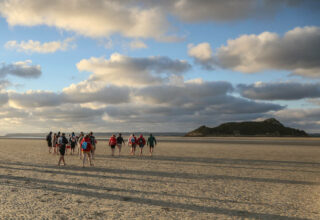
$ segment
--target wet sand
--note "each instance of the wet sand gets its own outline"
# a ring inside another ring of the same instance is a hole
[[[163,138],[155,149],[155,156],[134,157],[128,156],[128,147],[123,148],[122,156],[111,157],[109,148],[104,141],[98,142],[95,167],[82,168],[82,163],[76,155],[66,155],[67,167],[57,167],[58,156],[49,154],[45,141],[5,139],[0,139],[0,206],[0,219],[247,219],[320,219],[320,143],[320,139],[262,138],[204,138]],[[143,153],[148,154],[146,146]]]

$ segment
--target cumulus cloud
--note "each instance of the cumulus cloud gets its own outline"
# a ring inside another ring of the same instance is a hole
[[[285,109],[272,113],[271,117],[275,117],[285,124],[289,126],[301,129],[305,129],[309,132],[319,132],[320,118],[320,108],[311,108],[309,109]]]
[[[40,76],[42,72],[41,73],[41,69],[40,65],[32,65],[32,61],[30,60],[25,60],[27,61],[22,61],[11,64],[8,64],[2,63],[2,65],[0,65],[0,78],[2,78],[8,75],[12,75],[24,78],[36,78]]]
[[[130,87],[122,87],[111,85],[103,86],[96,82],[83,81],[77,84],[73,84],[63,90],[63,102],[74,103],[88,103],[95,102],[107,104],[117,104],[130,102]]]
[[[180,18],[185,21],[192,22],[208,20],[217,21],[226,21],[239,20],[249,18],[262,18],[268,16],[273,16],[276,12],[284,7],[302,7],[315,8],[320,9],[320,3],[316,0],[309,0],[305,1],[301,0],[279,0],[275,1],[265,0],[243,0],[239,1],[235,0],[200,0],[196,1],[192,0],[177,0],[173,2],[171,8],[172,12]]]
[[[0,107],[7,103],[9,99],[8,97],[8,93],[6,92],[0,92]]]
[[[218,121],[218,118],[230,118],[236,115],[242,118],[245,114],[247,119],[250,114],[257,116],[270,111],[276,111],[282,109],[281,105],[260,102],[256,102],[245,99],[239,97],[235,97],[230,94],[233,90],[232,84],[226,82],[205,82],[193,81],[186,82],[177,86],[168,84],[147,87],[136,89],[133,94],[134,98],[133,100],[135,104],[116,106],[109,106],[105,108],[109,118],[131,122],[149,122],[157,123],[165,121],[176,122],[182,123],[187,120],[192,121],[192,125],[203,122],[212,123]]]
[[[42,54],[49,53],[53,53],[57,51],[64,51],[70,48],[74,48],[76,44],[73,44],[74,38],[68,38],[62,41],[54,41],[42,43],[39,41],[35,41],[31,40],[24,42],[26,41],[21,41],[20,43],[16,41],[9,41],[5,44],[5,48],[9,49],[13,49],[19,51],[19,52],[34,53],[44,53]]]
[[[316,0],[275,0],[277,1],[269,0],[243,0],[239,1],[235,0],[196,0],[198,1],[190,0],[164,0],[160,1],[148,0],[137,0],[133,2],[143,3],[142,5],[146,7],[156,7],[161,8],[165,11],[179,18],[180,20],[188,22],[213,21],[224,22],[239,20],[250,18],[260,18],[271,17],[273,16],[282,9],[286,7],[299,8],[306,8],[315,10],[315,12],[320,9],[320,3]]]
[[[28,107],[30,108],[48,106],[57,106],[61,104],[62,102],[61,95],[58,93],[56,93],[48,91],[28,91],[24,93],[10,92],[9,91],[10,102],[11,106],[13,106],[17,108],[21,108]]]
[[[320,97],[320,83],[306,83],[288,82],[266,83],[259,82],[249,85],[242,84],[238,85],[239,93],[244,97],[252,99],[265,100],[295,100],[307,98],[313,98]]]
[[[203,66],[205,69],[210,70],[214,69],[215,62],[213,57],[213,53],[210,45],[208,42],[204,42],[197,45],[191,44],[188,45],[188,55],[194,58],[196,63],[197,63]]]
[[[269,70],[285,70],[290,71],[294,74],[307,77],[320,77],[320,62],[317,61],[320,59],[320,28],[314,26],[308,27],[298,27],[289,31],[282,37],[275,33],[265,32],[258,35],[243,35],[238,38],[227,41],[227,45],[221,47],[217,49],[215,54],[213,54],[210,45],[206,42],[196,45],[189,45],[189,49],[188,54],[206,69],[213,69],[215,65],[220,67],[230,69],[244,73],[254,73]]]
[[[166,34],[171,27],[167,20],[165,15],[161,9],[157,7],[142,8],[139,3],[135,4],[129,3],[133,1],[126,2],[109,0],[108,1],[102,0],[91,1],[79,0],[68,1],[58,0],[53,1],[51,0],[36,1],[30,0],[21,1],[17,0],[5,0],[0,2],[0,12],[11,26],[20,25],[27,26],[46,25],[55,27],[69,31],[73,31],[82,35],[96,38],[103,37],[107,37],[115,33],[119,33],[127,37],[152,38],[163,41],[177,40],[175,38]]]
[[[120,1],[108,0],[97,0],[93,1],[77,0],[68,1],[58,0],[44,0],[40,1],[28,0],[2,0],[0,3],[0,13],[11,26],[21,25],[32,27],[30,26],[44,25],[78,33],[82,35],[96,38],[107,37],[113,34],[120,34],[126,37],[137,38],[152,38],[161,41],[176,41],[182,39],[175,34],[171,35],[167,34],[174,31],[173,26],[168,19],[169,16],[174,16],[183,21],[189,22],[210,21],[231,21],[249,18],[260,18],[273,15],[285,7],[313,8],[317,12],[320,7],[320,3],[316,0],[280,0],[276,1],[264,0],[244,0],[240,1],[232,0],[200,0],[196,1],[190,0],[164,0],[160,1],[148,0],[124,0]]]
[[[0,80],[0,91],[5,89],[12,84],[7,80]]]
[[[70,103],[73,104],[92,103],[96,102],[106,104],[117,104],[131,101],[129,97],[130,91],[128,87],[105,86],[100,88],[89,89],[96,84],[90,84],[84,81],[76,85],[74,84],[64,89],[63,92],[54,92],[38,90],[32,90],[22,93],[13,92],[9,92],[10,105],[17,108],[35,108],[59,106]]]
[[[209,100],[221,95],[224,95],[234,90],[231,84],[227,82],[190,82],[184,83],[181,85],[167,85],[167,84],[155,86],[151,86],[143,88],[137,91],[135,95],[139,96],[143,99],[149,103],[164,104],[177,105],[175,106],[186,105],[190,105],[191,102],[193,105],[206,104],[210,104]]]
[[[254,118],[261,117],[267,113],[284,109],[281,105],[252,101],[242,98],[232,96],[233,86],[227,82],[206,82],[199,80],[191,80],[187,82],[182,82],[177,85],[166,83],[155,86],[148,86],[131,88],[112,85],[106,85],[102,83],[94,81],[90,83],[86,81],[66,87],[62,92],[38,91],[29,91],[22,93],[10,91],[8,95],[9,101],[5,100],[4,105],[8,102],[8,106],[16,110],[9,117],[15,118],[17,124],[37,124],[41,121],[46,121],[46,125],[55,128],[60,128],[66,125],[71,124],[75,130],[86,128],[86,129],[101,128],[103,129],[106,124],[114,126],[118,128],[128,126],[129,129],[144,129],[148,128],[159,131],[167,130],[170,125],[170,131],[178,131],[178,129],[184,129],[181,131],[186,131],[204,123],[210,125],[220,123],[224,120],[233,120],[237,118],[247,120]],[[5,118],[9,113],[8,111],[1,113]],[[18,117],[13,117],[15,112]]]
[[[120,86],[129,86],[134,87],[161,83],[168,79],[172,75],[179,75],[184,73],[190,69],[191,65],[187,61],[181,60],[174,60],[167,57],[157,56],[142,58],[130,57],[119,54],[112,54],[109,59],[93,57],[89,59],[82,59],[77,65],[78,70],[92,72],[91,80],[96,80]]]
[[[215,55],[219,65],[224,68],[228,68],[245,73],[253,73],[272,69],[292,71],[294,74],[311,77],[320,77],[320,65],[319,61],[320,55],[320,27],[298,27],[289,31],[282,37],[275,33],[265,32],[259,35],[245,35],[233,40],[229,40],[226,46],[220,47]]]
[[[133,49],[144,49],[149,47],[144,43],[145,42],[139,40],[135,40],[135,41],[130,42],[130,48]]]

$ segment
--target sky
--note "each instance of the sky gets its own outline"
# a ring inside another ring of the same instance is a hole
[[[80,0],[0,0],[0,134],[57,131],[105,131],[186,132],[203,125],[212,127],[229,121],[258,121],[273,117],[285,124],[314,134],[320,131],[320,0],[200,0],[196,1],[188,0],[96,0],[92,1]]]

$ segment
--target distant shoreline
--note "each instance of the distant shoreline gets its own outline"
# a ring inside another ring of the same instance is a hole
[[[157,140],[162,143],[180,143],[195,144],[195,147],[197,146],[196,144],[222,144],[245,145],[260,145],[262,146],[271,145],[308,146],[320,147],[320,137],[187,137],[179,136],[181,137],[173,136],[157,136]],[[1,136],[0,140],[40,140],[45,142],[45,137],[5,137]],[[96,139],[99,141],[107,141],[108,138],[97,137]]]

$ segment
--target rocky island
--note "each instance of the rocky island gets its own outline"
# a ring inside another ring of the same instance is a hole
[[[309,135],[305,131],[292,128],[286,127],[277,120],[272,118],[261,121],[237,122],[231,122],[222,124],[216,127],[212,128],[204,126],[204,125],[190,132],[185,135],[187,137],[194,137],[217,136],[259,136],[282,137],[306,137]]]

